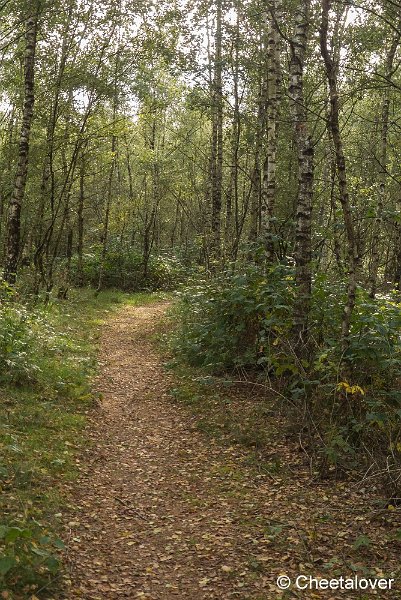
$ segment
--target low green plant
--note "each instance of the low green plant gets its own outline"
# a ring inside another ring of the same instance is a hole
[[[35,589],[46,586],[50,578],[56,575],[59,569],[60,563],[58,551],[65,549],[61,539],[57,538],[53,534],[47,535],[43,527],[33,521],[29,527],[8,526],[0,525],[0,541],[3,547],[3,551],[0,557],[0,582],[23,581],[25,587],[33,585]]]
[[[284,357],[283,345],[279,345],[280,340],[284,340],[291,324],[290,316],[292,308],[293,292],[293,280],[291,270],[285,266],[273,267],[265,274],[257,265],[252,265],[242,272],[225,272],[213,279],[207,279],[188,285],[181,293],[177,313],[178,330],[173,339],[173,348],[191,364],[201,366],[214,373],[240,367],[262,366],[269,368],[278,367]],[[275,348],[275,352],[270,352],[271,348]]]

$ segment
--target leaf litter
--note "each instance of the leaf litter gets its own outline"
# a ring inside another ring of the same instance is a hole
[[[353,575],[399,577],[400,528],[400,510],[377,509],[374,491],[356,488],[349,482],[320,482],[312,479],[307,462],[292,442],[278,435],[271,452],[289,469],[274,475],[256,470],[249,461],[249,451],[240,445],[224,444],[199,430],[197,416],[188,408],[172,401],[169,391],[174,384],[174,376],[166,372],[152,337],[166,310],[165,302],[138,307],[125,306],[104,325],[101,343],[101,372],[95,384],[103,399],[90,418],[87,431],[89,445],[80,460],[80,478],[69,487],[69,511],[65,526],[67,573],[64,578],[64,599],[105,600],[123,599],[168,600],[175,598],[265,600],[277,598],[363,598],[360,592],[278,590],[275,580],[281,573],[293,578],[300,574],[328,578]],[[400,598],[399,580],[396,590],[369,592],[376,598]],[[240,414],[252,399],[233,394]]]

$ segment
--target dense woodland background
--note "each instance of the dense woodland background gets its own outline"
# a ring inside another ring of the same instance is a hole
[[[252,262],[258,256],[256,246],[265,247],[268,263],[295,266],[298,295],[306,300],[296,308],[298,325],[306,324],[311,276],[348,281],[348,315],[353,311],[355,285],[361,285],[371,296],[398,286],[401,275],[399,201],[399,5],[395,2],[372,3],[260,2],[66,2],[15,3],[10,0],[2,4],[1,243],[5,280],[13,283],[16,274],[29,277],[28,292],[50,291],[61,282],[102,285],[119,284],[129,289],[140,283],[133,276],[148,278],[151,256],[201,265],[210,273],[232,262]]]
[[[3,268],[1,341],[2,380],[39,380],[30,356],[40,305],[67,300],[71,289],[90,286],[98,293],[108,288],[136,291],[181,288],[171,348],[178,358],[218,376],[228,372],[260,382],[288,408],[296,430],[323,477],[365,471],[381,480],[385,496],[394,507],[400,501],[401,415],[400,367],[401,363],[401,95],[401,6],[397,1],[263,0],[161,0],[157,2],[121,0],[1,1],[0,124],[0,261]]]

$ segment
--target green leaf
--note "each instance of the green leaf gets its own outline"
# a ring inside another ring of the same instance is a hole
[[[65,545],[63,541],[60,539],[58,538],[53,541],[53,545],[57,548],[63,550],[65,549]]]
[[[53,575],[56,574],[59,569],[59,563],[58,559],[52,556],[49,556],[45,562],[45,564],[48,569]]]
[[[17,560],[13,557],[7,556],[3,556],[5,557],[0,558],[0,575],[3,577],[13,568],[17,565]]]
[[[362,547],[368,547],[371,545],[371,541],[370,538],[365,535],[362,535],[358,537],[354,543],[353,546],[354,549],[357,550]]]
[[[42,536],[39,541],[40,544],[42,545],[46,545],[50,543],[51,542],[51,538],[48,536]]]
[[[47,557],[49,556],[49,552],[46,550],[38,548],[33,546],[31,550],[32,552],[33,553],[41,557]]]
[[[6,543],[11,543],[16,541],[17,539],[22,538],[26,538],[30,537],[31,533],[29,529],[22,529],[18,527],[9,527],[4,537]]]

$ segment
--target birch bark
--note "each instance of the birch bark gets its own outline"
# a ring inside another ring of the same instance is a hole
[[[4,272],[4,279],[11,285],[15,284],[16,280],[20,249],[21,227],[21,211],[25,193],[28,169],[31,130],[35,98],[34,84],[35,76],[35,60],[37,40],[39,9],[39,4],[35,2],[33,12],[26,18],[25,27],[25,50],[24,73],[24,83],[25,91],[24,95],[23,114],[19,143],[18,165],[9,206],[8,224],[6,242],[6,256]]]
[[[304,84],[303,77],[308,35],[310,0],[304,0],[298,5],[295,16],[295,28],[293,36],[290,42],[290,64],[289,69],[290,77],[289,92],[298,158],[298,187],[296,217],[295,264],[295,279],[297,290],[294,313],[294,330],[296,347],[302,349],[307,344],[308,336],[308,321],[310,305],[311,287],[311,219],[313,192],[314,160],[314,149],[308,125],[307,113],[304,101]]]
[[[278,94],[278,85],[280,58],[279,53],[279,32],[277,26],[277,21],[279,17],[281,5],[279,0],[273,0],[272,5],[272,11],[275,16],[269,15],[268,36],[268,62],[267,85],[267,147],[266,158],[264,162],[263,169],[261,193],[261,235],[265,245],[268,260],[272,260],[274,253],[272,222],[275,210],[276,198],[276,166],[277,144]]]

